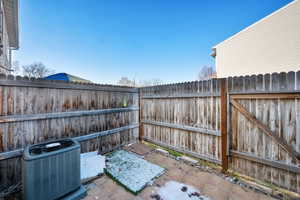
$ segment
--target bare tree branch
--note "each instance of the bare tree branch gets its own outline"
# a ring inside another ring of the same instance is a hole
[[[152,86],[159,85],[163,84],[163,81],[157,78],[154,78],[150,80],[145,80],[140,82],[139,86],[141,87]]]
[[[42,78],[55,72],[49,68],[47,68],[44,64],[40,62],[38,62],[28,65],[22,66],[23,72],[23,76],[28,76],[30,78]]]
[[[148,80],[139,81],[139,83],[136,82],[135,79],[131,80],[127,77],[121,77],[121,78],[118,82],[119,85],[134,87],[138,87],[153,86],[163,84],[163,81],[157,78],[155,78]]]
[[[118,81],[118,85],[126,86],[135,87],[136,85],[135,80],[131,80],[127,77],[120,77],[122,78]]]
[[[19,61],[14,61],[12,64],[11,68],[12,70],[11,74],[15,76],[20,75],[21,75],[21,69],[19,63]]]
[[[212,78],[216,78],[216,72],[214,68],[210,66],[203,66],[200,71],[198,75],[198,80],[207,80]]]

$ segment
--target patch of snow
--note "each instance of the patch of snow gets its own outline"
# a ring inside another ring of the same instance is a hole
[[[81,180],[83,180],[89,178],[95,177],[99,175],[104,173],[105,163],[105,156],[99,155],[98,156],[97,151],[93,152],[83,153],[81,155]]]
[[[169,152],[163,149],[158,148],[155,150],[164,154],[169,154]]]
[[[180,159],[187,161],[194,164],[198,163],[198,161],[194,159],[187,156],[181,156]]]
[[[127,145],[125,145],[129,147],[133,145],[134,144],[136,143],[131,143]]]
[[[97,156],[98,154],[98,152],[97,151],[92,151],[94,152],[81,153],[80,155],[82,159],[82,157],[86,157]]]
[[[157,197],[154,197],[157,199],[159,196],[159,199],[168,200],[212,200],[208,197],[203,195],[201,195],[200,191],[191,186],[181,183],[174,181],[169,181],[162,187],[157,191]]]
[[[143,159],[139,156],[135,154],[122,150],[120,150],[107,155],[107,166],[106,171],[115,179],[125,186],[126,188],[135,193],[139,192],[155,178],[163,174],[165,169],[157,165],[151,163]]]

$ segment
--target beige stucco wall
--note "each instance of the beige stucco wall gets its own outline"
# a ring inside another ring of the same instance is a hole
[[[216,50],[216,56],[215,60],[216,64],[217,76],[222,77],[269,73],[274,72],[300,71],[300,0],[296,0],[283,8],[277,11],[240,32],[232,37],[215,46]]]

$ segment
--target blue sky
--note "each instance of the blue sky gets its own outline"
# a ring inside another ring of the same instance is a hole
[[[14,60],[18,60],[21,66],[35,62],[42,62],[48,67],[53,69],[57,72],[65,72],[91,80],[98,83],[108,83],[115,84],[123,76],[140,80],[146,80],[159,77],[164,82],[178,82],[195,80],[202,66],[207,65],[214,66],[214,59],[210,57],[211,47],[222,41],[246,27],[292,1],[290,0],[220,0],[216,1],[202,0],[27,0],[20,0],[20,49],[14,52]]]

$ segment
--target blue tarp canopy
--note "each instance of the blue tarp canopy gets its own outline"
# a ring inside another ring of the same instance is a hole
[[[90,81],[85,79],[72,75],[65,73],[56,73],[58,74],[54,74],[43,78],[43,79],[48,80],[60,80],[68,82],[74,82],[89,83],[93,83]]]

